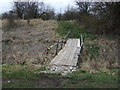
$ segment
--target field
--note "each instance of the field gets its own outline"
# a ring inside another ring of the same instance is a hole
[[[7,31],[5,31],[4,30],[2,44],[3,42],[3,58],[2,56],[3,62],[2,68],[3,84],[3,88],[27,88],[31,87],[40,88],[93,88],[118,88],[118,77],[117,60],[118,52],[117,48],[118,46],[117,41],[118,40],[113,37],[100,36],[92,34],[88,30],[83,27],[85,26],[79,26],[73,21],[52,21],[54,20],[45,21],[37,19],[31,20],[30,26],[27,23],[27,21],[23,20],[16,21],[18,26],[14,28]],[[47,65],[54,57],[53,53],[55,49],[54,49],[47,55],[44,53],[45,49],[56,42],[61,38],[65,36],[65,34],[70,30],[71,30],[71,34],[67,37],[70,38],[79,38],[80,34],[84,34],[85,37],[83,50],[81,54],[80,65],[78,69],[74,72],[67,75],[63,76],[59,74],[49,74],[39,73],[42,71],[46,70]]]

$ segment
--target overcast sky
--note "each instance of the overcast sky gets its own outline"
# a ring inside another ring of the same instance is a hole
[[[57,12],[64,11],[64,9],[69,5],[71,6],[75,6],[75,2],[74,1],[76,0],[37,0],[40,1],[46,2],[44,3],[51,6],[56,9],[54,10]],[[2,13],[8,11],[12,9],[12,4],[13,0],[0,0],[0,13]]]

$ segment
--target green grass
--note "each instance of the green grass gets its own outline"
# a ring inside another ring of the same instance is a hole
[[[80,38],[80,34],[81,34],[85,35],[86,39],[90,40],[94,40],[99,38],[98,37],[90,32],[88,32],[84,29],[86,28],[81,27],[73,22],[67,21],[58,21],[58,24],[57,33],[63,37],[67,34],[67,32],[71,31],[70,36],[69,34],[68,38]]]
[[[27,68],[31,67],[29,66],[15,65],[5,65],[4,64],[2,73],[4,78],[8,78],[9,79],[13,78],[20,79],[36,79],[38,75],[33,73],[33,70],[28,70]],[[15,67],[20,67],[18,69]]]
[[[88,31],[86,29],[82,27],[82,28],[78,25],[73,22],[67,21],[58,21],[58,26],[57,33],[63,37],[71,30],[71,32],[68,37],[69,38],[80,38],[80,34],[83,34],[85,37],[85,41],[97,40],[98,38],[99,37],[95,35],[90,32],[86,32]],[[93,59],[97,60],[96,59],[99,55],[100,46],[99,45],[91,44],[93,45],[87,44],[85,42],[85,48],[89,49],[87,51],[87,53],[91,55],[90,57],[92,61],[92,59]]]
[[[79,70],[75,72],[67,75],[66,77],[70,78],[70,80],[66,82],[63,82],[61,87],[71,88],[75,87],[80,88],[78,87],[82,88],[80,87],[85,88],[118,88],[118,83],[117,85],[118,81],[118,77],[116,74],[115,76],[107,74],[108,73],[98,73],[94,74],[86,72],[87,73],[80,71],[82,70]]]
[[[8,65],[3,65],[3,80],[11,81],[9,82],[3,83],[3,88],[17,88],[24,87],[22,88],[36,87],[43,88],[47,87],[38,83],[36,86],[36,84],[38,81],[39,79],[39,83],[44,77],[44,80],[51,80],[51,83],[58,83],[52,79],[55,79],[56,77],[56,81],[58,78],[59,80],[62,79],[64,80],[60,82],[58,86],[52,86],[48,84],[47,86],[48,88],[53,87],[70,88],[117,88],[118,77],[117,74],[113,75],[110,75],[105,72],[99,71],[99,73],[94,74],[87,72],[89,71],[83,70],[78,70],[65,76],[62,76],[58,74],[47,74],[33,73],[37,71],[43,70],[43,67],[35,69],[29,70],[29,69],[31,66]],[[111,69],[110,72],[112,72],[113,74],[113,72],[117,73],[119,71],[116,69]],[[17,70],[12,70],[12,68],[16,69]],[[14,67],[19,67],[19,69],[18,69]],[[65,80],[63,79],[66,78]]]
[[[72,22],[66,21],[60,21],[58,22],[58,26],[57,33],[58,33],[62,36],[64,37],[67,33],[67,32],[71,31],[70,35],[67,37],[72,38],[80,38],[80,34],[83,33],[84,33],[84,29],[82,28],[81,28]]]
[[[34,83],[35,84],[37,80],[44,78],[52,78],[50,79],[61,76],[58,74],[41,74],[38,72],[43,71],[46,69],[45,67],[33,68],[33,66],[25,65],[6,65],[8,64],[2,66],[2,74],[3,80],[12,81],[8,83],[3,83],[3,88],[14,88],[25,87],[23,88],[30,87],[34,87]]]

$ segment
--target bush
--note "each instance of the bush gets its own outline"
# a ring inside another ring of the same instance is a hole
[[[11,30],[9,29],[15,28],[17,24],[16,25],[14,13],[13,11],[10,11],[7,15],[5,22],[3,22],[3,26],[2,29],[6,31]],[[4,17],[4,16],[3,15],[3,17]],[[3,21],[4,21],[4,20],[3,19]]]

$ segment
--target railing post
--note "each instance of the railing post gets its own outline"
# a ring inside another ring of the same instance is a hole
[[[83,37],[81,33],[81,53],[83,49]]]
[[[80,47],[81,45],[81,35],[80,37]]]
[[[62,49],[63,41],[62,39],[60,45],[60,51]]]
[[[59,54],[58,53],[59,41],[58,41],[56,45],[56,51],[55,55]]]

